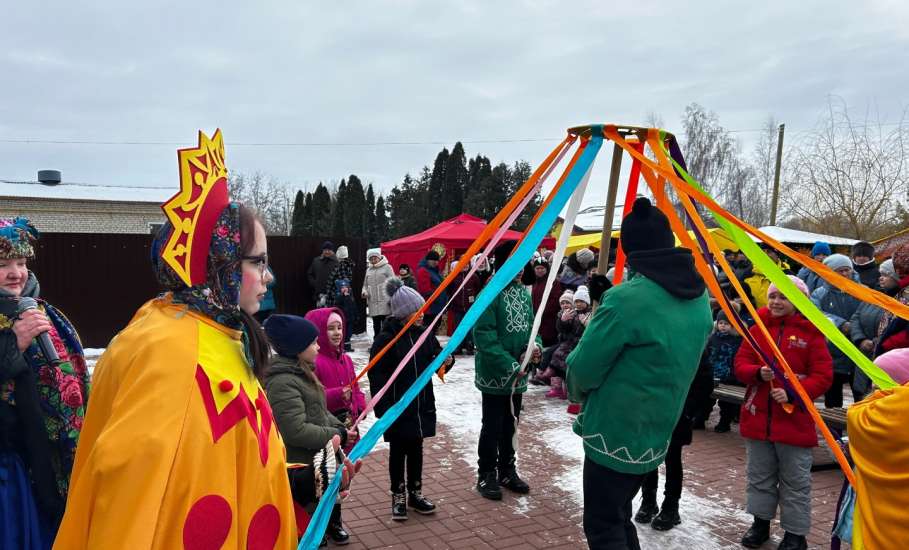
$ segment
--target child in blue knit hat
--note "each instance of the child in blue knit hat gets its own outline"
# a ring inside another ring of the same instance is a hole
[[[318,339],[319,331],[313,323],[299,316],[276,314],[270,316],[263,326],[276,355],[272,357],[265,379],[265,389],[276,425],[285,443],[288,463],[308,464],[319,470],[319,466],[336,460],[331,442],[336,435],[340,437],[340,446],[344,447],[350,434],[345,425],[328,410],[323,386],[314,373],[314,365],[319,349]],[[298,508],[298,531],[304,529],[301,510],[310,516],[315,508],[315,502],[303,502],[294,496]],[[288,471],[295,493],[295,469]],[[317,495],[328,486],[317,481]],[[340,521],[340,508],[338,504],[333,515]]]

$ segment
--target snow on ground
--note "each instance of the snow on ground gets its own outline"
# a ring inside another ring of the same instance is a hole
[[[524,409],[520,427],[520,438],[518,454],[519,466],[522,470],[537,468],[538,463],[552,465],[552,455],[561,457],[559,471],[553,473],[553,484],[566,494],[566,510],[576,509],[572,516],[580,525],[583,511],[583,491],[582,478],[584,454],[581,439],[570,430],[574,418],[566,413],[567,401],[545,398],[547,388],[531,386],[524,398]],[[645,525],[637,525],[639,538],[645,547],[662,548],[685,548],[689,550],[712,550],[739,546],[715,535],[718,528],[731,522],[749,524],[752,518],[730,501],[718,498],[710,499],[692,495],[687,489],[683,494],[681,505],[682,524],[667,532],[658,532]],[[452,454],[475,468],[477,457],[477,445],[481,422],[481,394],[474,386],[474,357],[457,356],[455,366],[446,377],[446,384],[434,383],[438,420],[453,437],[457,447]],[[534,494],[514,499],[513,510],[520,515],[534,508]],[[660,495],[664,479],[661,474]],[[639,497],[634,506],[636,512],[639,502]]]
[[[567,402],[544,397],[546,388],[531,386],[524,398],[524,409],[521,422],[518,456],[520,469],[536,468],[538,464],[553,465],[552,457],[560,457],[558,471],[553,473],[553,485],[566,494],[566,510],[576,509],[571,515],[580,525],[583,511],[583,493],[582,476],[584,456],[581,439],[570,430],[573,419],[566,411]],[[659,532],[638,524],[638,535],[644,547],[665,548],[684,548],[688,550],[709,550],[740,547],[735,543],[716,536],[714,531],[731,522],[749,525],[751,518],[728,499],[699,497],[684,489],[681,504],[682,524],[667,532]],[[433,379],[438,419],[457,446],[451,454],[453,460],[462,460],[474,469],[477,458],[477,446],[481,423],[481,394],[474,386],[474,357],[457,355],[454,368],[447,374],[445,384]],[[368,362],[372,335],[370,331],[352,338],[354,352],[350,353],[358,373]],[[518,514],[525,514],[534,508],[534,493],[504,501]],[[84,350],[90,372],[104,349],[89,348]],[[361,433],[365,433],[376,420],[373,414],[361,423]],[[375,449],[387,448],[387,444],[380,439]],[[363,380],[361,386],[368,397],[368,384]],[[639,497],[633,506],[636,512],[639,502]],[[664,478],[661,473],[660,495]],[[443,345],[448,338],[441,337]]]
[[[97,361],[104,352],[106,348],[83,348],[83,355],[85,359],[87,368],[90,376],[92,375],[95,365]]]

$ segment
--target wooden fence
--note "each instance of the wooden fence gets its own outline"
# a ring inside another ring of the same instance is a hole
[[[160,292],[151,265],[151,236],[138,234],[43,233],[37,247],[36,256],[29,266],[41,283],[41,296],[63,311],[76,327],[85,347],[105,347],[111,338],[128,323],[135,311],[145,302]],[[353,284],[354,294],[358,301],[365,271],[367,246],[365,240],[327,237],[297,237],[269,236],[268,243],[270,265],[277,278],[275,293],[277,312],[303,314],[313,308],[312,291],[307,282],[306,272],[313,259],[320,254],[321,244],[326,240],[346,245],[356,266]],[[365,316],[361,315],[360,326],[354,329],[360,333],[365,327]]]

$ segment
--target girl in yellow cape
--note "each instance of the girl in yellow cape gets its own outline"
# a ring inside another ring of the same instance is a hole
[[[850,453],[855,465],[857,499],[853,519],[853,533],[852,548],[856,550],[868,549],[909,548],[909,524],[906,520],[906,511],[909,507],[909,432],[906,428],[906,422],[909,417],[909,347],[889,352],[877,358],[874,362],[888,373],[900,386],[891,389],[879,391],[850,407],[847,412],[847,429]]]
[[[251,210],[231,202],[217,214],[204,263],[207,270],[205,282],[187,286],[161,254],[174,229],[168,221],[153,245],[153,260],[159,282],[168,292],[142,306],[128,325],[112,341],[94,370],[94,392],[76,455],[67,507],[54,549],[58,550],[153,549],[288,549],[296,546],[296,528],[284,446],[273,421],[271,409],[258,380],[268,362],[269,348],[264,331],[254,318],[271,276],[267,268],[267,244],[263,227]],[[316,498],[337,470],[332,469],[304,477],[310,480],[309,498]],[[338,441],[326,451],[334,455]]]

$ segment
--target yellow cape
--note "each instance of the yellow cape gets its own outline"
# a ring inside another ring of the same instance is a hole
[[[888,390],[880,391],[849,408],[847,414],[847,429],[851,454],[855,464],[857,498],[854,521],[853,548],[881,549],[892,548],[909,548],[909,523],[906,518],[909,507],[909,430],[906,425],[909,418],[909,384]]]
[[[287,549],[296,545],[296,531],[283,444],[272,421],[270,408],[244,357],[239,333],[161,298],[146,303],[122,332],[116,336],[94,370],[93,393],[78,446],[66,511],[54,550],[159,549]]]

